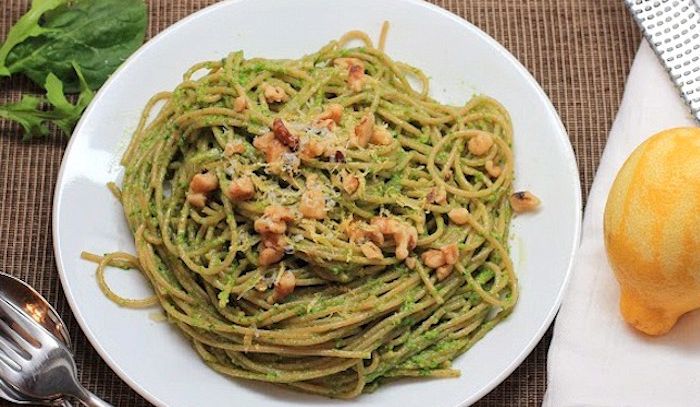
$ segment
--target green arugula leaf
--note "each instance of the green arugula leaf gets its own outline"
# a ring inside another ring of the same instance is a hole
[[[19,19],[9,32],[5,41],[0,48],[0,76],[9,76],[11,73],[6,64],[7,56],[14,47],[29,38],[40,35],[47,30],[38,24],[40,19],[43,14],[67,2],[67,0],[34,0],[29,11]]]
[[[94,96],[94,94],[87,83],[79,67],[73,62],[74,70],[79,79],[81,91],[75,106],[67,100],[63,90],[63,84],[60,79],[50,72],[44,85],[47,92],[47,100],[53,106],[54,112],[61,116],[61,117],[54,120],[56,125],[67,135],[70,135],[75,124],[80,117],[82,113]]]
[[[48,123],[52,122],[63,131],[69,137],[73,128],[84,110],[92,99],[94,95],[77,64],[73,63],[72,66],[80,84],[81,91],[75,104],[71,104],[64,94],[63,84],[59,78],[52,73],[48,74],[44,87],[47,91],[46,99],[34,96],[24,96],[20,102],[4,105],[0,105],[0,117],[17,122],[24,128],[24,140],[28,140],[34,137],[46,136],[48,132]],[[52,110],[41,110],[42,105],[47,102],[52,106]]]
[[[40,110],[43,99],[38,97],[26,95],[18,102],[0,106],[0,117],[19,123],[23,127],[25,136],[24,137],[25,140],[35,136],[44,136],[48,134],[48,127],[46,121],[51,119],[53,115],[49,112],[44,112]]]
[[[143,0],[33,0],[32,8],[11,30],[7,40],[0,50],[0,64],[6,73],[23,73],[39,85],[45,84],[49,73],[54,73],[62,83],[67,93],[79,92],[81,83],[72,66],[73,61],[81,67],[86,81],[91,89],[98,89],[121,63],[142,44],[147,24],[146,6]]]

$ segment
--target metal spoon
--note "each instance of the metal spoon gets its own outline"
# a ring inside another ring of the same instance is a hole
[[[24,308],[26,303],[39,304],[33,309],[37,310],[32,314],[36,321],[40,323],[59,340],[63,341],[66,346],[70,348],[71,340],[64,323],[54,308],[48,302],[35,300],[42,296],[30,286],[22,281],[14,277],[0,272],[0,296],[19,308]],[[21,393],[0,379],[0,397],[11,402],[18,404],[31,404],[48,405],[64,407],[73,407],[70,403],[62,399],[49,401],[35,399]]]
[[[61,394],[48,395],[30,388],[43,380],[35,375],[43,373],[25,371],[24,367],[41,366],[41,362],[52,361],[46,358],[46,353],[52,350],[68,358],[68,363],[62,364],[69,367],[70,381],[75,381],[75,366],[69,350],[70,339],[65,325],[53,307],[38,293],[24,282],[6,274],[0,272],[0,351],[0,376],[5,377],[5,372],[9,375],[4,381],[0,377],[0,397],[16,403],[25,404],[38,404],[71,407]],[[68,393],[85,399],[97,406],[110,406],[76,384],[76,391]],[[16,379],[23,374],[35,374],[28,383]],[[29,351],[23,351],[17,348],[18,340],[21,347],[29,344]],[[21,356],[21,366],[12,359]],[[41,342],[41,349],[33,347]],[[21,370],[15,370],[19,365]],[[41,341],[35,339],[41,337]],[[63,360],[57,360],[60,364]]]
[[[6,384],[18,392],[31,398],[46,401],[58,400],[67,395],[76,397],[85,405],[91,407],[105,407],[109,405],[82,387],[77,380],[75,363],[69,349],[31,316],[32,309],[20,309],[0,297],[0,356],[0,375]]]
[[[26,283],[19,279],[10,275],[0,272],[0,297],[18,308],[26,311],[35,321],[41,325],[58,339],[62,341],[67,347],[71,348],[71,340],[64,322],[63,322],[58,313],[36,290]]]

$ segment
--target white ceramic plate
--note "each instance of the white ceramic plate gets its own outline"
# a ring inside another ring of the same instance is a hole
[[[581,206],[580,187],[575,159],[566,133],[548,98],[522,65],[499,44],[471,24],[439,8],[417,0],[244,0],[221,2],[187,18],[160,34],[134,54],[102,88],[78,125],[66,151],[55,192],[53,230],[56,259],[65,293],[80,325],[95,348],[117,374],[148,400],[160,406],[267,406],[338,405],[342,402],[295,393],[271,385],[232,380],[207,368],[176,329],[153,317],[154,309],[137,311],[118,307],[100,293],[94,275],[94,265],[79,259],[82,249],[98,253],[134,249],[120,206],[104,185],[109,181],[120,180],[123,171],[118,162],[148,98],[158,91],[174,89],[186,69],[198,61],[223,58],[230,51],[243,49],[248,57],[295,58],[315,50],[349,30],[362,29],[376,39],[383,20],[391,21],[387,50],[394,58],[422,68],[430,77],[433,96],[444,102],[463,104],[474,92],[488,94],[503,103],[512,115],[515,130],[516,188],[532,190],[544,201],[538,214],[518,217],[513,223],[512,249],[522,294],[514,313],[454,363],[463,372],[459,379],[403,381],[385,386],[355,402],[365,406],[423,406],[449,407],[473,403],[496,386],[524,360],[549,326],[560,303],[579,236]],[[107,277],[119,292],[135,296],[150,294],[139,273],[114,270]]]

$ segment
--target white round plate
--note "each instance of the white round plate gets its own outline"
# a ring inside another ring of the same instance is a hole
[[[581,208],[580,184],[575,159],[565,131],[550,101],[524,67],[499,44],[474,26],[446,11],[419,0],[242,0],[221,2],[182,20],[146,44],[125,63],[100,90],[77,127],[66,151],[56,186],[53,214],[53,232],[56,260],[65,293],[79,324],[101,356],[121,378],[148,400],[159,406],[304,406],[349,405],[345,402],[292,392],[272,385],[229,379],[207,368],[177,329],[155,317],[156,310],[134,310],[118,307],[100,292],[94,274],[95,265],[79,259],[82,250],[100,253],[120,250],[133,252],[133,243],[120,206],[104,184],[121,180],[123,170],[118,163],[147,100],[158,91],[174,89],[190,66],[199,61],[219,59],[240,48],[248,57],[295,58],[314,51],[350,30],[361,29],[377,40],[382,21],[391,23],[386,49],[392,57],[423,69],[431,77],[432,96],[445,103],[462,104],[476,92],[497,98],[511,112],[515,130],[516,188],[531,190],[543,200],[542,209],[536,214],[518,217],[513,221],[511,246],[522,294],[514,313],[453,364],[463,372],[459,379],[407,380],[386,385],[354,402],[366,406],[462,406],[475,402],[507,377],[533,349],[553,319],[559,305],[579,239]],[[133,296],[148,296],[148,286],[136,271],[109,270],[108,278],[116,291]]]

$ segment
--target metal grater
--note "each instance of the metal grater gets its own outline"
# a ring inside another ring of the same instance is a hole
[[[641,29],[644,35],[666,68],[672,80],[679,89],[684,100],[689,106],[694,117],[700,121],[700,8],[694,0],[624,0]]]

